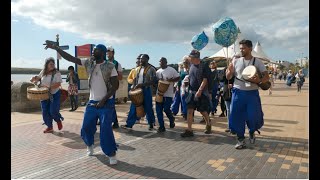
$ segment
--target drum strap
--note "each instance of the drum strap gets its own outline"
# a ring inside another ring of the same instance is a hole
[[[143,77],[144,78],[148,70],[150,69],[151,65],[149,64],[148,66],[144,68]],[[136,77],[138,80],[140,72],[141,68],[141,66],[139,66],[137,72]]]
[[[247,81],[241,78],[240,80],[238,77],[235,77],[236,79],[242,81],[243,82],[247,82]],[[252,65],[254,66],[255,62],[255,57],[254,57]],[[245,65],[242,70],[242,72],[245,68]],[[250,63],[249,61],[249,63],[248,66]],[[244,62],[243,61],[243,63],[244,63]]]

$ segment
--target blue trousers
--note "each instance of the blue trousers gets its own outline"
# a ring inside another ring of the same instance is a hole
[[[114,108],[112,120],[113,123],[118,124],[117,114],[115,106],[114,107]],[[113,97],[114,98],[112,98],[115,103],[115,93]]]
[[[152,91],[150,87],[146,87],[148,88],[142,88],[143,92],[144,100],[143,104],[144,110],[146,114],[146,118],[148,122],[149,125],[153,125],[154,121],[155,123],[155,118],[153,109],[152,98]],[[132,103],[131,102],[130,109],[127,120],[126,121],[126,125],[130,127],[132,127],[135,123],[136,121],[140,119],[140,118],[137,117],[136,112],[136,108],[134,104]]]
[[[229,124],[231,131],[236,132],[239,139],[240,138],[244,138],[245,128],[245,124],[247,124],[250,133],[254,132],[262,127],[264,123],[260,97],[259,95],[259,91],[258,90],[254,90],[246,91],[235,88],[233,88],[232,91],[232,98],[230,108]]]
[[[187,95],[183,95],[183,97],[181,94],[181,99],[182,113],[183,114],[186,116],[187,114],[187,105],[185,100],[186,96]]]
[[[217,110],[217,108],[219,100],[218,99],[220,98],[217,98],[217,93],[219,88],[219,84],[218,83],[214,83],[212,91],[212,97],[211,102],[212,106],[211,108],[211,112],[216,112]]]
[[[173,115],[170,109],[170,107],[172,103],[172,98],[170,97],[163,97],[163,102],[161,103],[156,102],[156,110],[158,121],[160,127],[164,127],[163,112],[164,111],[170,122],[171,123],[173,123],[174,119]]]
[[[59,114],[60,106],[60,101],[61,91],[59,90],[54,94],[53,95],[53,100],[51,103],[50,99],[41,101],[41,105],[43,120],[46,125],[48,128],[52,128],[53,125],[52,124],[53,120],[57,122],[62,120],[64,119],[60,113]]]
[[[180,90],[178,91],[176,91],[174,97],[173,102],[171,106],[172,113],[176,115],[176,113],[177,115],[179,111],[179,107],[180,105],[182,110],[181,98],[180,94]]]
[[[87,146],[90,146],[94,144],[94,135],[97,129],[96,122],[98,118],[100,121],[100,145],[102,150],[105,154],[109,156],[113,154],[117,149],[115,140],[112,128],[112,120],[114,108],[114,99],[108,99],[105,104],[102,108],[95,108],[97,107],[87,105],[85,110],[83,122],[81,130],[81,136],[83,140]],[[96,103],[97,101],[90,100],[89,103]]]

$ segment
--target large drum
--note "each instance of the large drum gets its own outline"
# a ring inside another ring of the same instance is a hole
[[[245,79],[247,81],[254,83],[252,80],[253,77],[257,75],[260,79],[262,78],[262,74],[261,73],[255,66],[251,65],[248,66],[243,70],[242,75],[243,79]],[[268,80],[267,82],[259,84],[256,84],[263,90],[268,90],[270,88],[271,84]]]
[[[39,87],[28,87],[27,90],[27,98],[30,100],[45,100],[49,99],[49,92],[48,88],[43,87],[37,88]]]
[[[164,94],[167,90],[170,84],[170,82],[169,81],[159,80],[158,83],[158,90],[155,100],[156,102],[161,103],[163,102],[163,96]]]
[[[145,116],[145,112],[143,106],[144,98],[143,94],[143,90],[140,88],[138,88],[134,90],[130,90],[129,93],[129,97],[132,102],[136,107],[136,113],[137,117],[143,117]]]

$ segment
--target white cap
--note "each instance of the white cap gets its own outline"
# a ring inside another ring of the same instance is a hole
[[[186,75],[183,81],[184,82],[189,82],[189,75]]]
[[[114,48],[112,46],[108,46],[107,49],[107,51],[114,51]]]

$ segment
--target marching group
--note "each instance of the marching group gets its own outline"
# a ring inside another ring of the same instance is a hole
[[[220,117],[227,115],[228,125],[227,131],[237,136],[236,149],[246,148],[245,135],[246,124],[249,130],[249,143],[255,143],[255,135],[264,124],[263,115],[259,93],[259,84],[269,81],[269,74],[261,59],[251,56],[252,42],[248,40],[239,41],[241,56],[234,56],[222,75],[217,71],[217,64],[213,61],[208,61],[200,58],[200,51],[192,50],[188,55],[184,56],[178,71],[168,65],[168,61],[164,56],[159,59],[160,67],[157,71],[153,65],[149,64],[149,54],[140,54],[136,59],[136,68],[132,69],[128,77],[129,91],[142,90],[143,98],[143,107],[150,130],[154,129],[156,119],[153,108],[152,87],[162,80],[169,83],[168,89],[163,94],[163,100],[155,103],[156,114],[159,126],[157,130],[160,134],[166,131],[163,116],[163,111],[169,119],[169,128],[175,128],[175,118],[181,105],[181,113],[188,125],[180,137],[185,138],[194,136],[192,125],[194,121],[194,110],[200,111],[206,124],[204,134],[212,134],[211,120],[216,111],[219,99],[222,110]],[[91,58],[77,58],[67,53],[54,44],[47,43],[48,48],[56,50],[64,59],[85,67],[88,77],[90,95],[85,110],[81,132],[81,136],[87,147],[87,155],[93,155],[94,135],[97,129],[96,124],[100,124],[100,145],[102,150],[109,158],[111,164],[117,164],[116,154],[117,148],[112,128],[119,128],[115,104],[115,94],[119,86],[119,82],[122,78],[122,68],[120,63],[114,59],[115,50],[112,46],[107,47],[101,44],[95,46]],[[41,81],[41,86],[49,88],[51,98],[41,101],[42,112],[44,123],[47,127],[43,133],[49,133],[53,132],[52,122],[56,120],[59,131],[63,128],[62,124],[63,118],[59,112],[60,106],[60,93],[59,89],[62,81],[60,72],[56,70],[53,58],[48,58],[43,69],[39,75],[32,78],[32,82]],[[77,109],[77,83],[79,79],[72,66],[68,68],[69,72],[67,79],[69,86],[68,90],[73,111]],[[141,116],[137,116],[137,105],[131,102],[126,123],[120,127],[126,129],[132,129],[135,123],[140,120]],[[242,71],[249,65],[255,66],[263,76],[254,75],[249,82],[242,77]]]

